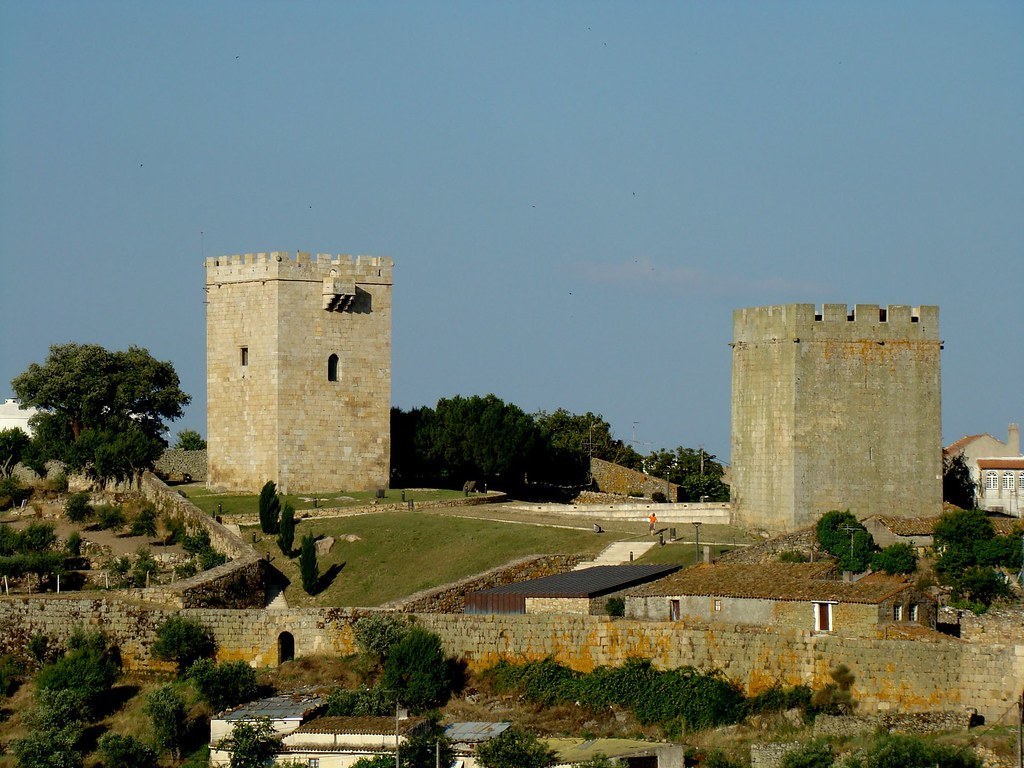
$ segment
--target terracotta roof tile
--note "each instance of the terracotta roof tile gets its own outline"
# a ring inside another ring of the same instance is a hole
[[[394,734],[396,729],[396,722],[394,718],[389,716],[381,717],[321,717],[304,724],[291,733],[354,735],[367,734]],[[405,734],[413,730],[426,720],[421,717],[414,717],[398,721],[399,734]]]
[[[895,594],[911,587],[910,583],[900,578],[877,575],[852,583],[823,578],[835,569],[829,563],[811,564],[738,564],[701,565],[681,571],[657,582],[636,589],[631,594],[642,596],[660,596],[689,595],[801,601],[826,600],[831,601],[876,604]]]
[[[978,459],[977,464],[980,469],[1024,469],[1024,457],[1002,457],[1000,458],[992,458]]]

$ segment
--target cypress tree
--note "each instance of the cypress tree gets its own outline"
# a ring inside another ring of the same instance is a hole
[[[283,554],[290,557],[294,541],[295,527],[294,510],[292,506],[286,503],[283,508],[277,542]]]
[[[259,501],[259,514],[260,526],[263,533],[277,533],[280,510],[280,501],[277,495],[276,486],[273,481],[268,481],[261,490]]]
[[[299,565],[303,589],[309,594],[314,594],[319,577],[319,569],[317,559],[315,540],[312,534],[308,533],[302,538],[301,550],[299,560]]]

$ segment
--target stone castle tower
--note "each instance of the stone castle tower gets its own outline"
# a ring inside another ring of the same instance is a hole
[[[257,492],[267,480],[274,480],[285,493],[386,488],[389,481],[392,275],[393,263],[389,258],[296,254],[276,252],[206,258],[208,431],[209,485],[247,492]]]
[[[820,311],[808,303],[738,309],[734,313],[732,392],[732,497],[736,521],[773,530],[788,530],[811,524],[830,509],[848,510],[861,515],[927,516],[941,511],[941,403],[938,307],[856,305],[851,312],[846,305],[826,304]]]

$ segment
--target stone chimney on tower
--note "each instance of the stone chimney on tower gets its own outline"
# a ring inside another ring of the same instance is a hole
[[[1014,423],[1010,423],[1008,427],[1007,448],[1008,455],[1013,456],[1017,456],[1021,455],[1020,448],[1020,432],[1018,424]]]

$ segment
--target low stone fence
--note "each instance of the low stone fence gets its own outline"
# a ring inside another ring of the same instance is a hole
[[[525,557],[510,563],[447,585],[423,591],[387,604],[382,608],[410,613],[459,614],[464,612],[466,595],[473,592],[513,583],[517,583],[570,571],[584,558],[578,555],[539,555]]]
[[[526,512],[535,512],[587,519],[612,520],[628,520],[646,523],[651,512],[656,514],[659,524],[688,524],[696,522],[728,525],[731,519],[731,504],[726,502],[682,503],[658,503],[638,501],[634,502],[591,504],[522,504],[510,505],[510,508]]]
[[[489,491],[484,493],[477,493],[466,497],[446,500],[426,501],[415,501],[412,507],[406,502],[364,505],[345,507],[321,507],[296,511],[296,518],[300,520],[318,518],[333,518],[399,511],[469,507],[503,502],[508,498],[506,493]],[[241,526],[258,524],[259,520],[258,515],[248,514],[237,515],[233,514],[226,516],[230,522]]]
[[[906,713],[884,713],[869,715],[833,716],[821,714],[814,719],[814,734],[815,738],[832,737],[846,737],[883,731],[889,733],[923,735],[955,731],[965,731],[970,727],[972,719],[977,713],[971,707],[956,711],[945,711]]]
[[[802,746],[802,742],[777,742],[755,743],[750,745],[750,762],[751,768],[779,768],[786,755]]]

